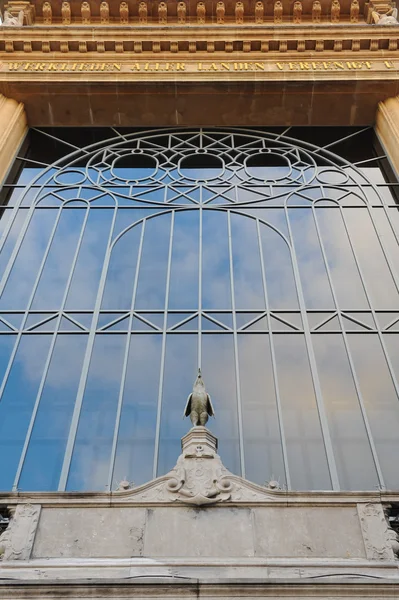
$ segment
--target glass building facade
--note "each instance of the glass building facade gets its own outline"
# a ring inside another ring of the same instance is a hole
[[[223,462],[231,471],[261,484],[272,478],[291,490],[354,490],[399,489],[399,474],[395,459],[399,451],[399,222],[396,180],[371,128],[209,129],[150,129],[31,129],[3,188],[0,253],[0,406],[1,490],[110,490],[125,478],[140,484],[173,468],[180,450],[180,438],[190,427],[181,414],[200,366],[217,415],[207,426],[218,436]]]

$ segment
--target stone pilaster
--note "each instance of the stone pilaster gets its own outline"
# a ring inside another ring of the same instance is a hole
[[[387,153],[395,170],[397,175],[399,175],[399,96],[396,96],[379,103],[377,111],[375,130]]]
[[[0,94],[0,183],[2,182],[14,159],[15,155],[18,150],[27,130],[27,120],[23,104],[19,103],[15,100],[7,98]]]

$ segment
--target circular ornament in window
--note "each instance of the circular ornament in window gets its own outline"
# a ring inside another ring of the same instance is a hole
[[[283,155],[273,152],[266,151],[254,154],[246,158],[245,163],[245,170],[248,175],[256,179],[263,181],[276,181],[283,180],[291,176],[292,170],[289,160]]]
[[[224,172],[224,162],[222,158],[206,152],[200,152],[186,156],[179,161],[178,170],[180,175],[185,178],[196,181],[205,181],[215,179],[221,177]]]
[[[155,176],[158,166],[157,160],[151,156],[138,151],[134,151],[121,155],[113,160],[111,168],[111,175],[119,181],[128,182],[146,180]]]
[[[317,178],[320,183],[334,185],[342,185],[348,183],[348,175],[344,171],[333,168],[327,168],[317,172]]]
[[[62,185],[78,185],[84,183],[86,179],[86,174],[83,172],[73,168],[69,168],[54,175],[54,180],[57,184]]]

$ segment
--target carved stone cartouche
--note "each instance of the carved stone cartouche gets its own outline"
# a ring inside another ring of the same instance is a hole
[[[217,439],[205,427],[194,427],[182,440],[182,453],[179,457],[176,465],[169,475],[166,488],[170,495],[171,499],[178,500],[188,504],[201,505],[212,504],[231,499],[232,485],[228,478],[228,473],[216,452],[217,446]]]
[[[19,504],[16,509],[15,513],[11,519],[8,528],[4,531],[0,537],[0,558],[3,560],[26,560],[30,558],[41,509],[41,506],[33,504]]]
[[[165,475],[148,483],[133,489],[125,490],[119,489],[114,493],[123,495],[128,503],[183,503],[188,505],[201,506],[211,505],[223,502],[243,503],[248,502],[271,502],[278,501],[282,491],[275,489],[269,489],[252,483],[232,474],[225,468],[217,451],[217,439],[207,428],[200,426],[195,426],[182,439],[182,452],[178,459],[175,467]]]

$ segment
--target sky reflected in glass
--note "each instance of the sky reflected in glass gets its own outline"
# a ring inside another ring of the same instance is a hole
[[[54,158],[64,161],[55,167],[39,142],[43,133],[35,132],[28,151],[30,159],[49,163],[48,170],[21,164],[5,196],[10,202],[3,212],[0,263],[0,446],[7,459],[0,473],[0,490],[114,490],[123,478],[139,485],[172,469],[180,452],[180,440],[192,424],[181,415],[200,366],[217,415],[207,424],[219,440],[220,453],[227,468],[260,484],[275,478],[282,487],[299,490],[332,490],[336,471],[341,489],[398,488],[399,480],[392,457],[399,451],[399,385],[398,210],[387,204],[394,196],[382,168],[371,165],[361,170],[344,162],[355,155],[342,143],[343,159],[316,153],[306,144],[272,133],[179,130],[171,134],[127,132],[124,138],[106,130],[97,130],[98,146],[70,160],[67,146],[54,140]],[[173,159],[158,151],[166,144],[174,149]],[[73,135],[60,129],[58,136]]]

